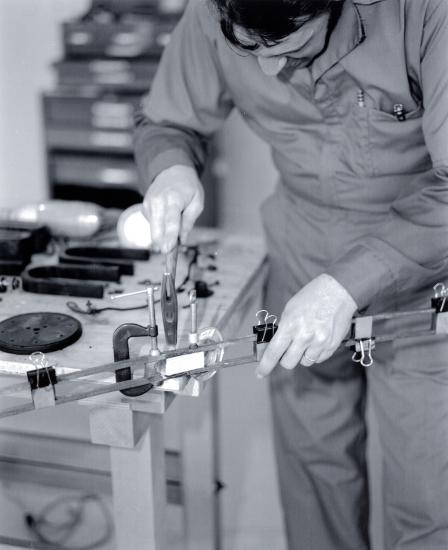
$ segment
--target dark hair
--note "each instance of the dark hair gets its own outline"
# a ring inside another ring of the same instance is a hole
[[[243,42],[235,35],[235,25],[244,28],[251,37],[267,46],[276,44],[299,28],[305,23],[320,14],[331,10],[332,4],[342,5],[342,1],[328,0],[211,0],[218,10],[221,29],[224,35],[232,44],[245,49],[256,49],[257,45],[248,45]]]

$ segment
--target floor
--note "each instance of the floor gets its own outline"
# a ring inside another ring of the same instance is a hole
[[[13,483],[0,482],[0,550],[13,550],[17,548],[40,548],[26,541],[37,541],[36,537],[30,532],[25,523],[25,514],[31,514],[36,518],[46,506],[57,501],[62,498],[72,499],[72,506],[83,493],[77,491],[47,487],[35,484]],[[96,501],[85,504],[84,512],[78,528],[73,531],[73,535],[63,539],[60,546],[81,550],[88,548],[96,541],[103,539],[104,543],[93,546],[97,550],[115,550],[112,516],[112,500],[110,495],[101,495],[101,507]],[[167,534],[167,550],[182,550],[182,542],[180,537],[182,521],[182,508],[169,505],[168,510],[170,521],[170,528]],[[48,517],[52,520],[59,522],[67,518],[68,505],[62,502],[61,506],[56,507]],[[49,534],[54,541],[55,532],[51,530],[44,530],[45,534]],[[11,545],[14,540],[18,541],[17,546]],[[11,541],[2,541],[2,537]]]
[[[227,488],[222,492],[223,550],[286,550],[277,485],[271,433],[269,402],[266,382],[255,379],[253,366],[239,367],[236,384],[236,372],[231,370],[222,372],[220,381],[222,430],[221,435],[222,476]]]
[[[79,492],[46,487],[41,485],[18,483],[9,483],[1,482],[0,487],[0,536],[23,541],[36,540],[27,527],[24,520],[25,514],[31,514],[36,518],[48,504],[55,502],[62,497],[75,499],[80,496]],[[86,504],[84,514],[73,536],[63,540],[65,545],[82,546],[104,537],[107,542],[95,548],[99,550],[113,550],[113,528],[110,513],[110,500],[102,496],[102,501],[105,507],[105,512],[94,503]],[[61,504],[49,518],[59,521],[67,517],[64,512],[68,509],[65,504]],[[0,544],[0,549],[11,550],[11,545]],[[44,531],[52,537],[56,535],[53,531]]]
[[[278,497],[271,437],[269,406],[266,383],[255,379],[252,366],[244,366],[221,373],[220,386],[221,438],[221,459],[222,479],[226,488],[221,492],[222,504],[222,550],[286,550]],[[30,534],[24,522],[24,513],[38,514],[48,503],[62,496],[77,496],[77,491],[42,486],[34,483],[0,482],[0,535],[30,541]],[[104,514],[92,505],[87,511],[79,529],[68,542],[72,545],[79,546],[96,538],[105,523]],[[168,534],[169,544],[167,550],[181,550],[182,545],[179,539],[181,511],[179,507],[170,506],[169,512],[173,525],[177,523],[177,528]],[[114,546],[113,539],[97,548],[101,550],[113,550]],[[107,507],[111,508],[110,496],[105,495],[102,499]],[[2,545],[0,540],[0,549],[11,550],[11,546]]]

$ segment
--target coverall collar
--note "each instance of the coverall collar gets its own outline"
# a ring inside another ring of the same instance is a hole
[[[312,76],[314,82],[316,82],[331,68],[363,41],[366,37],[365,28],[356,4],[369,4],[384,0],[345,0],[343,6],[341,15],[330,37],[328,47],[322,55],[315,59],[310,68]]]
[[[355,4],[369,5],[383,1],[384,0],[354,0]]]

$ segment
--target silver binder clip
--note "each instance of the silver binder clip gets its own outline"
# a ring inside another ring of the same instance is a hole
[[[258,323],[257,322],[258,325],[265,324],[269,315],[269,313],[267,310],[263,309],[258,311],[257,310],[256,316]],[[265,317],[261,318],[261,317],[263,313]]]
[[[270,329],[272,333],[272,337],[274,336],[275,332],[275,326],[278,320],[277,316],[273,314],[271,314],[266,317],[265,330],[263,337],[264,342],[266,338],[268,325],[271,324],[271,325]],[[271,319],[273,320],[270,324],[269,320]]]
[[[445,309],[446,301],[448,297],[448,290],[444,284],[445,283],[438,283],[433,287],[435,294],[435,300],[442,300],[441,304],[436,306],[436,312],[434,318],[433,325],[435,329],[435,333],[444,335],[448,334],[448,313]]]
[[[445,286],[444,283],[437,283],[433,288],[435,293],[435,297],[436,299],[440,299],[444,298],[440,306],[439,311],[444,311],[445,306],[447,298],[448,298],[448,290]]]
[[[372,350],[375,348],[375,343],[373,339],[369,339],[357,341],[355,347],[355,351],[352,357],[352,361],[359,363],[366,368],[372,366],[374,362],[372,354]]]
[[[265,327],[262,340],[263,343],[265,341],[267,329],[267,322],[269,317],[269,313],[267,310],[263,309],[258,311],[257,310],[256,317],[258,322],[257,324],[258,326],[262,325],[266,326]]]
[[[352,361],[360,363],[364,368],[373,365],[373,360],[372,351],[375,347],[375,340],[373,336],[373,316],[367,316],[365,317],[359,317],[354,319],[354,329],[355,351],[352,357]]]

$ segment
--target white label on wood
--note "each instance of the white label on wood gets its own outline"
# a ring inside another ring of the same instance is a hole
[[[203,369],[205,365],[205,357],[204,352],[198,352],[189,354],[172,357],[167,359],[165,369],[166,375],[169,376],[177,374],[196,370]]]

